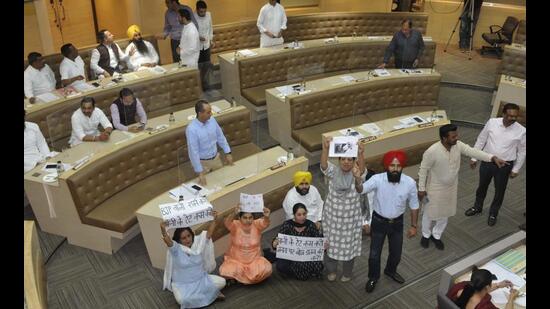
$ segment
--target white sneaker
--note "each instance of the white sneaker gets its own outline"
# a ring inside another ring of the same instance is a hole
[[[329,273],[327,277],[328,281],[332,281],[331,282],[336,280],[337,274],[335,273]]]
[[[340,282],[347,282],[351,280],[351,279],[350,277],[342,276],[340,280],[342,281]]]

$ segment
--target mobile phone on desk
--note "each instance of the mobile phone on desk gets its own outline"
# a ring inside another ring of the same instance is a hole
[[[57,168],[57,164],[55,163],[53,164],[46,164],[45,168],[48,169],[55,169]]]
[[[191,187],[196,190],[199,191],[203,189],[203,188],[197,185],[192,185]]]
[[[418,117],[413,117],[413,118],[416,122],[421,123],[423,122],[422,119],[421,119]]]

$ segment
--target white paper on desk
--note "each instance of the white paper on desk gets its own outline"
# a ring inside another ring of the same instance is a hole
[[[263,194],[259,194],[251,195],[244,193],[240,193],[240,210],[243,212],[249,212],[251,213],[256,212],[263,213],[264,203],[263,198]]]
[[[294,90],[292,86],[279,86],[281,87],[276,87],[276,90],[280,92],[283,96],[287,96],[293,94],[294,92]]]
[[[257,55],[257,53],[252,51],[248,49],[246,49],[238,51],[238,54],[245,57],[253,56]]]
[[[215,105],[211,105],[211,108],[214,113],[218,113],[221,112],[221,108]]]
[[[59,99],[61,98],[52,93],[48,92],[36,96],[36,98],[43,102],[48,103]]]
[[[381,40],[385,38],[385,36],[367,36],[367,39],[370,40]]]
[[[340,76],[341,79],[346,82],[352,82],[357,81],[355,80],[357,79],[352,76],[346,75],[344,76]]]
[[[163,74],[167,72],[167,70],[162,67],[157,65],[158,66],[156,66],[152,68],[148,68],[149,71],[155,74]]]
[[[78,83],[74,85],[73,86],[76,91],[81,92],[85,92],[90,91],[96,89],[96,87],[92,85],[88,84],[84,82],[80,83]]]
[[[409,127],[409,126],[404,124],[401,124],[393,126],[393,128],[394,130],[398,130],[403,129]]]
[[[508,289],[506,288],[500,288],[495,290],[490,293],[492,302],[496,303],[497,304],[503,304],[507,303],[507,296],[505,293],[505,289]]]
[[[493,261],[491,261],[481,267],[482,268],[488,270],[497,277],[497,281],[499,282],[503,280],[508,280],[512,282],[514,286],[514,288],[519,289],[525,285],[525,281],[523,278],[516,274],[507,270]]]
[[[349,129],[345,129],[339,130],[340,133],[345,136],[351,136],[356,137],[359,139],[364,138],[365,136],[359,132],[351,128],[347,128]]]
[[[329,148],[329,157],[357,157],[358,151],[358,138],[353,136],[337,136],[331,140]]]
[[[421,117],[417,115],[413,115],[415,116],[412,116],[400,119],[398,121],[407,127],[411,127],[422,123],[427,123],[427,121]]]
[[[379,76],[390,76],[391,74],[385,69],[374,69],[375,73]]]
[[[377,136],[383,134],[383,132],[381,128],[374,123],[367,123],[362,125],[361,124],[360,128],[365,131]]]
[[[191,226],[213,220],[212,211],[213,207],[206,198],[202,197],[196,198],[175,203],[160,204],[159,207],[162,218],[167,224],[167,228],[175,228]]]
[[[197,197],[196,190],[190,191],[192,190],[187,189],[184,185],[181,185],[169,191],[169,196],[176,201],[179,201],[179,196],[182,195],[184,200],[189,200]]]
[[[402,69],[400,70],[402,73],[411,74],[422,74],[423,72],[422,70],[418,69]]]

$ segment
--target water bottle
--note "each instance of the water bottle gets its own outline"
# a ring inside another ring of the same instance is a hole
[[[233,108],[237,106],[237,105],[236,101],[234,97],[232,97],[231,100],[231,107]]]
[[[60,174],[64,172],[64,169],[62,161],[57,161],[56,170],[58,176],[58,178]]]
[[[182,203],[184,200],[184,199],[183,195],[179,195],[178,203]]]
[[[437,113],[437,109],[435,107],[433,110],[430,119],[431,117],[431,121],[432,123],[436,121],[436,119],[438,119]]]
[[[346,135],[344,136],[350,136],[351,134],[351,130],[349,127],[346,132]]]
[[[170,112],[169,117],[169,122],[171,123],[175,122],[175,117],[173,112]]]
[[[338,36],[336,33],[334,37],[334,42],[337,43],[338,43]]]
[[[294,157],[293,148],[291,147],[289,147],[289,149],[287,153],[287,161],[290,161],[294,159]]]

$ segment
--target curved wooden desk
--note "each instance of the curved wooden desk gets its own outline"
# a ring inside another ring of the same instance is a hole
[[[286,186],[290,183],[295,172],[301,170],[307,170],[308,162],[305,157],[298,157],[290,161],[286,166],[273,170],[268,169],[277,163],[277,157],[286,156],[286,151],[280,147],[275,147],[245,158],[235,162],[234,166],[228,166],[206,175],[207,183],[206,189],[213,189],[217,187],[219,191],[213,193],[207,197],[210,202],[220,214],[238,204],[240,197],[240,193],[256,194],[265,193]],[[167,191],[148,202],[136,212],[137,217],[152,265],[157,268],[163,269],[165,264],[166,246],[160,238],[160,223],[162,219],[158,205],[175,202],[169,196]],[[281,224],[284,219],[284,211],[281,207],[282,199],[279,204],[279,208],[270,215],[271,223],[266,231]],[[229,234],[214,241],[215,257],[223,254],[229,245]],[[192,227],[195,231],[200,225]],[[173,229],[168,232],[173,234]],[[224,225],[220,221],[218,225]]]
[[[67,237],[70,243],[110,254],[118,249],[139,232],[138,224],[123,232],[83,223],[69,185],[69,180],[97,165],[96,162],[107,162],[118,153],[125,151],[129,147],[144,145],[151,140],[174,134],[184,139],[184,131],[189,121],[188,117],[194,114],[194,109],[188,109],[175,113],[176,122],[164,130],[151,135],[146,132],[131,134],[115,130],[108,142],[89,142],[83,143],[47,161],[54,162],[59,160],[72,164],[88,155],[92,154],[90,161],[86,163],[78,170],[68,170],[59,176],[59,181],[52,183],[47,183],[42,179],[46,173],[42,170],[44,164],[39,165],[24,175],[26,192],[38,222],[42,230],[46,232]],[[218,107],[223,111],[215,116],[228,117],[247,110],[243,107],[230,108],[228,102],[222,100],[211,104]],[[168,124],[168,115],[150,119],[147,126],[155,127],[160,124]],[[97,174],[108,171],[97,170]],[[174,184],[178,184],[177,175]],[[105,179],[104,183],[109,183],[109,179]],[[99,196],[104,191],[98,191]],[[231,133],[226,131],[226,136]],[[228,136],[228,142],[232,143]],[[246,149],[243,153],[249,153]]]
[[[239,56],[235,62],[234,53],[227,53],[219,56],[222,81],[222,89],[224,97],[229,100],[234,97],[239,104],[243,104],[255,112],[255,118],[265,118],[266,103],[265,90],[271,88],[284,85],[293,81],[318,79],[328,76],[361,70],[374,69],[383,61],[385,51],[392,37],[388,36],[369,37],[340,37],[337,43],[327,43],[324,39],[320,39],[298,42],[304,46],[295,50],[292,43],[265,48],[250,49],[255,55],[243,57]],[[435,51],[435,43],[428,37],[424,37],[425,49],[419,63],[419,67],[430,68],[434,65]],[[387,67],[391,69],[394,65],[393,57]]]

